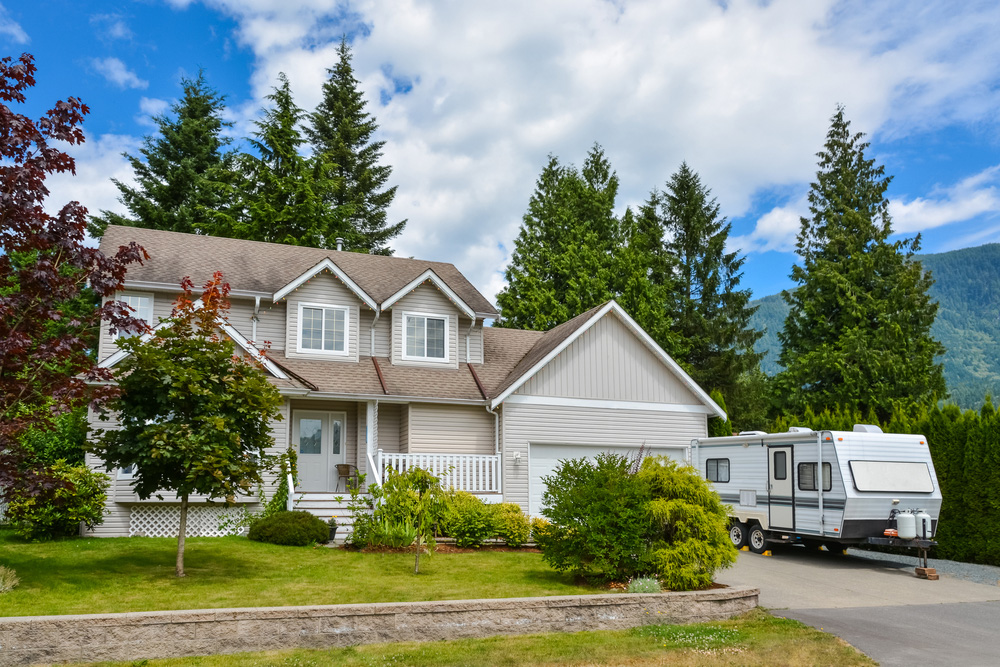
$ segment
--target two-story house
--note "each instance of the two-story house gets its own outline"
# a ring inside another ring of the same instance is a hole
[[[343,473],[365,472],[368,484],[381,482],[388,467],[422,466],[443,475],[446,483],[490,500],[516,502],[529,514],[539,514],[544,477],[561,459],[593,456],[602,451],[629,452],[644,444],[650,452],[684,459],[691,439],[707,435],[707,418],[725,415],[703,390],[613,301],[595,308],[545,333],[483,326],[499,313],[452,264],[116,226],[110,226],[100,242],[105,253],[133,240],[145,247],[151,259],[129,269],[124,290],[117,297],[152,325],[169,315],[183,276],[200,285],[219,269],[231,287],[231,311],[219,329],[252,355],[267,342],[265,369],[284,397],[280,420],[274,423],[275,452],[293,446],[298,453],[299,475],[293,498],[300,507],[328,517],[347,485]],[[176,535],[178,501],[174,496],[140,501],[131,487],[131,470],[113,470],[105,521],[92,535]],[[192,507],[190,534],[217,534],[221,507],[203,504]],[[124,357],[104,323],[99,342],[99,364],[111,368]],[[103,422],[91,413],[92,428],[114,428],[114,421]],[[87,462],[101,468],[101,462],[91,456]]]

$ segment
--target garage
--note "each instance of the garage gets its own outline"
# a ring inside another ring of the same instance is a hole
[[[542,478],[551,475],[561,460],[580,458],[595,458],[603,452],[632,457],[637,454],[639,447],[610,447],[597,445],[557,444],[529,444],[528,453],[528,493],[529,501],[528,513],[532,516],[541,516],[542,496],[546,488]],[[646,448],[646,456],[666,456],[682,462],[685,458],[686,447],[672,447],[670,448]]]

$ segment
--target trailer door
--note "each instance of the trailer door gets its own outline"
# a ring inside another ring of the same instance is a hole
[[[792,446],[770,446],[768,450],[769,502],[769,523],[772,530],[777,529],[794,530],[794,490],[792,476],[793,465],[792,456]]]

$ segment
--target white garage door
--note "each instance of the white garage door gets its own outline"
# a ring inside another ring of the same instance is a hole
[[[530,444],[529,449],[529,515],[541,517],[542,497],[546,487],[541,477],[551,475],[561,459],[594,458],[604,452],[633,457],[638,451],[638,447],[609,447],[577,445]],[[646,455],[653,456],[666,456],[679,461],[684,461],[686,448],[647,448]]]

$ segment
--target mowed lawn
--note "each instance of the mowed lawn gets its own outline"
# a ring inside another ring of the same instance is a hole
[[[240,537],[187,539],[185,562],[186,578],[174,576],[176,540],[167,538],[89,538],[40,543],[24,542],[8,531],[0,530],[0,563],[15,570],[21,585],[0,597],[0,616],[50,615],[236,607],[252,607],[541,596],[594,593],[600,590],[582,585],[546,566],[539,553],[515,552],[440,553],[421,557],[419,575],[413,575],[413,554],[362,553],[323,547],[286,547],[257,543]]]

